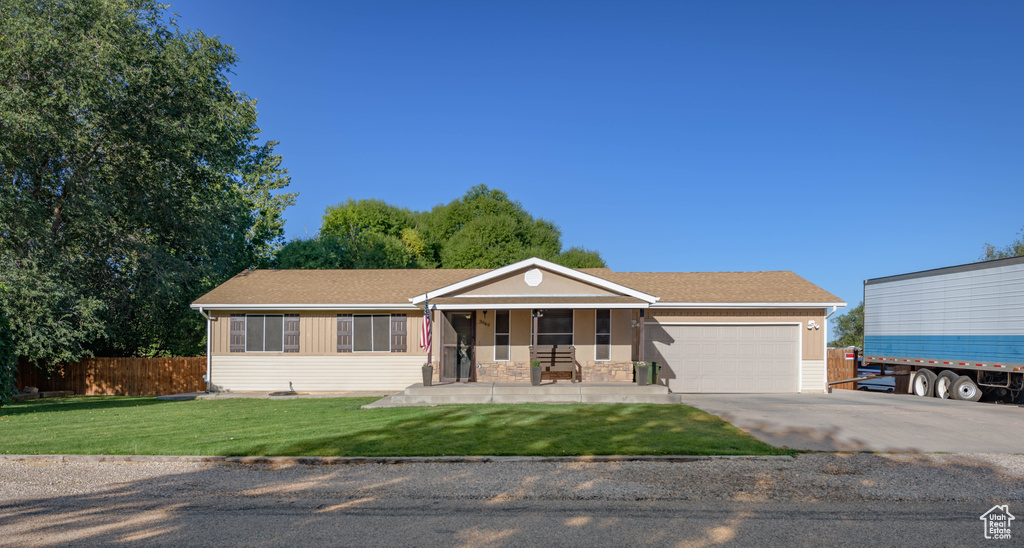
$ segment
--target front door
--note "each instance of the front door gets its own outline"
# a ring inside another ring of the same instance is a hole
[[[445,311],[444,319],[441,380],[461,382],[475,380],[474,369],[475,312],[457,312]]]

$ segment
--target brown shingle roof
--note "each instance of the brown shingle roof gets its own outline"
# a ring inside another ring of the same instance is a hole
[[[196,300],[196,305],[362,304],[409,304],[409,298],[491,271],[487,269],[411,269],[407,270],[264,270],[244,271]],[[579,269],[584,272],[633,289],[659,297],[658,303],[839,303],[841,299],[789,271],[755,272],[614,272],[608,269]]]
[[[424,292],[446,286],[491,271],[487,269],[398,269],[392,270],[259,270],[243,271],[195,301],[196,305],[231,304],[409,304],[408,299]]]
[[[836,303],[843,302],[837,297],[792,272],[786,271],[766,271],[758,272],[608,272],[602,278],[659,297],[658,304],[665,303]]]

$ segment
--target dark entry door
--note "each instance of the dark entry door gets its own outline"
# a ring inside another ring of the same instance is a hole
[[[445,319],[441,379],[449,381],[469,381],[474,379],[474,368],[475,312],[456,312],[446,311],[444,315]]]

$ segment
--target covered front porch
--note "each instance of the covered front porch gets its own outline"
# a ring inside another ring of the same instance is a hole
[[[541,362],[543,383],[632,383],[634,379],[633,362],[644,360],[644,332],[645,308],[634,302],[546,303],[487,303],[495,307],[467,309],[457,299],[439,299],[439,304],[432,303],[435,344],[427,359],[434,365],[434,383],[466,383],[529,384],[531,380],[531,362]]]
[[[421,383],[410,386],[404,392],[384,398],[364,407],[427,406],[449,404],[462,404],[573,403],[637,403],[676,404],[681,402],[681,395],[670,393],[667,387],[662,385],[651,385],[639,386],[631,383],[551,382],[536,386],[530,385],[526,383],[482,382],[468,383],[449,383],[425,387]]]

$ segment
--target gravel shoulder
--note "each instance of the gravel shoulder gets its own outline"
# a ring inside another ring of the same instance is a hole
[[[75,504],[76,497],[86,499],[124,500],[157,498],[173,503],[230,498],[255,501],[263,498],[331,504],[354,500],[482,500],[490,502],[599,500],[618,501],[856,502],[860,501],[1001,502],[1024,501],[1024,456],[999,454],[928,454],[814,453],[798,455],[794,460],[715,460],[676,463],[654,462],[569,463],[509,462],[459,464],[441,463],[343,465],[333,466],[272,466],[183,462],[112,462],[0,461],[0,500],[7,501],[0,509],[26,502]]]

